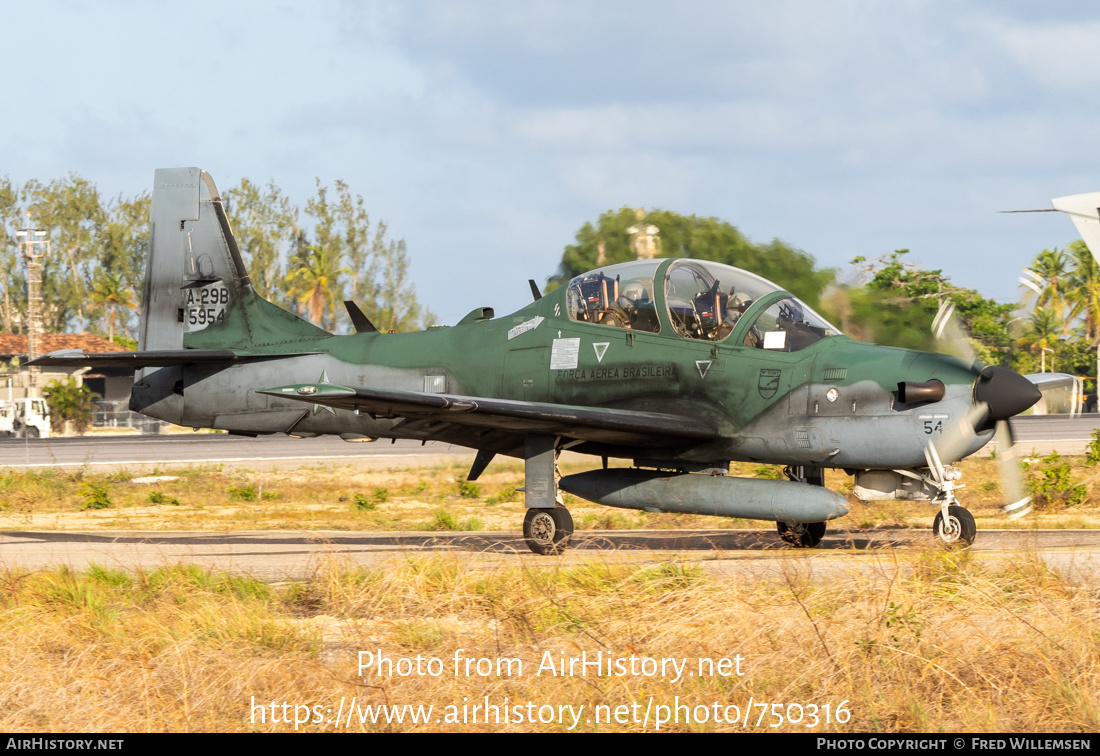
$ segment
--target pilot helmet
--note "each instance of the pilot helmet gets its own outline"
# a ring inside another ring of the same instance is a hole
[[[626,308],[630,308],[634,307],[637,301],[644,298],[645,292],[641,284],[637,283],[631,283],[624,287],[620,293],[618,303],[620,307]]]
[[[725,311],[725,317],[730,320],[735,321],[741,316],[747,307],[746,302],[738,295],[733,295],[728,298]]]

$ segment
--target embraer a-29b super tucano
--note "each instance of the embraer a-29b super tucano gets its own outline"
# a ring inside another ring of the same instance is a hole
[[[36,360],[41,365],[131,366],[136,370],[130,409],[176,424],[248,435],[283,433],[300,438],[335,433],[349,441],[395,438],[444,441],[478,450],[468,479],[476,480],[497,453],[525,460],[525,540],[535,553],[556,553],[567,544],[574,526],[558,490],[613,507],[775,521],[782,538],[796,546],[816,546],[827,522],[850,511],[846,497],[824,488],[824,469],[839,468],[854,476],[858,498],[927,501],[938,510],[933,530],[944,542],[971,542],[975,535],[974,517],[956,501],[959,471],[951,464],[983,447],[1009,417],[1030,408],[1041,396],[1033,381],[1005,368],[969,364],[951,356],[866,344],[848,338],[794,296],[751,272],[695,259],[647,260],[604,266],[542,296],[531,282],[535,302],[501,319],[488,307],[476,308],[456,325],[400,334],[379,333],[354,303],[346,303],[356,334],[333,335],[260,298],[251,284],[212,178],[203,170],[182,168],[156,171],[138,352],[96,354],[58,351]],[[746,479],[728,475],[731,460],[784,465],[788,480]],[[555,458],[565,449],[603,459],[600,468],[559,478]],[[1011,485],[1005,488],[1020,491],[1018,465],[1005,453]],[[1027,510],[1025,498],[1010,494],[1015,514]],[[632,460],[630,468],[608,468],[609,458]]]

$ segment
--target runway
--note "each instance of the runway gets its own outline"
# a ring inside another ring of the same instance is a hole
[[[382,440],[370,443],[348,443],[335,436],[297,439],[281,435],[262,436],[253,438],[226,434],[183,433],[166,435],[91,436],[48,439],[0,439],[0,468],[31,469],[53,467],[88,467],[100,473],[120,468],[134,470],[212,464],[247,465],[251,467],[272,467],[290,462],[309,463],[339,462],[367,466],[394,466],[406,460],[419,466],[449,463],[473,458],[475,453],[471,450],[442,443],[399,440],[394,443]]]
[[[0,531],[0,567],[31,570],[64,565],[80,570],[94,564],[130,571],[183,563],[252,576],[267,581],[302,580],[328,567],[376,566],[408,557],[448,554],[472,568],[489,569],[512,565],[560,565],[595,559],[643,564],[673,558],[699,564],[706,571],[725,575],[775,579],[794,566],[820,578],[904,569],[935,542],[928,530],[830,530],[816,550],[791,550],[772,530],[684,530],[578,531],[571,548],[559,557],[539,557],[530,553],[518,532],[491,531],[474,533],[265,531],[209,532]],[[468,463],[474,452],[444,444],[407,441],[354,444],[332,437],[294,439],[282,436],[251,438],[218,434],[176,434],[172,435],[0,440],[0,468],[86,467],[101,473],[122,468],[133,472],[205,464],[239,465],[260,469],[297,464],[335,462],[370,468]],[[981,530],[972,552],[982,560],[1010,560],[1031,552],[1074,582],[1100,586],[1100,530]]]
[[[377,567],[399,560],[444,553],[470,569],[492,569],[510,566],[560,566],[595,560],[643,564],[675,558],[701,566],[706,572],[746,578],[780,579],[791,570],[810,571],[820,579],[911,569],[917,558],[935,543],[929,531],[920,529],[828,532],[817,549],[790,549],[770,530],[578,531],[572,546],[562,556],[540,557],[530,553],[518,532],[446,533],[400,532],[302,532],[243,531],[222,533],[174,532],[120,532],[0,531],[0,568],[30,570],[66,565],[80,571],[93,564],[130,571],[188,563],[272,582],[303,580],[331,568]],[[980,532],[972,551],[978,560],[1019,560],[1023,554],[1035,554],[1073,583],[1100,586],[1100,530],[1005,530]]]
[[[44,439],[0,439],[0,468],[31,469],[53,467],[69,468],[87,467],[101,473],[122,468],[133,470],[214,464],[269,468],[290,462],[309,463],[337,462],[369,468],[399,465],[405,463],[425,466],[473,461],[474,450],[441,443],[407,440],[348,443],[333,435],[299,440],[279,434],[252,438],[220,433],[184,433],[158,435],[105,435]],[[1070,418],[1063,416],[1019,416],[1010,421],[1014,436],[1022,452],[1044,454],[1056,450],[1063,454],[1083,454],[1094,430],[1100,427],[1100,415],[1093,414]]]
[[[1054,451],[1064,455],[1077,455],[1084,454],[1095,430],[1100,429],[1100,414],[1090,413],[1072,417],[1064,415],[1022,415],[1011,418],[1009,422],[1018,450],[1023,453],[1048,454]]]

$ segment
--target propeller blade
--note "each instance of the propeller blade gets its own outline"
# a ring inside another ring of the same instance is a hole
[[[959,358],[972,362],[976,357],[967,335],[954,317],[955,311],[955,303],[943,300],[932,323],[932,334],[936,340],[945,344],[948,352]]]
[[[936,462],[945,461],[948,465],[956,462],[963,457],[976,436],[976,426],[981,422],[988,412],[988,405],[983,402],[977,402],[968,412],[966,416],[947,426],[943,435],[938,441],[930,442],[929,446]]]
[[[1008,503],[1002,508],[1010,521],[1024,517],[1032,511],[1031,502],[1032,498],[1027,492],[1023,479],[1008,422],[1000,419],[996,425],[996,441],[1001,468],[1002,488]]]
[[[954,312],[955,307],[954,302],[946,301],[941,304],[933,321],[932,327],[934,336],[938,340],[943,338],[945,328],[947,324]]]

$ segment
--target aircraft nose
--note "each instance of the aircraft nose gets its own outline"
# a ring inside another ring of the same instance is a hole
[[[987,403],[989,410],[989,419],[995,421],[1005,420],[1026,410],[1035,404],[1041,397],[1041,392],[1031,381],[1010,369],[998,366],[988,366],[980,372],[974,392],[975,401]]]

